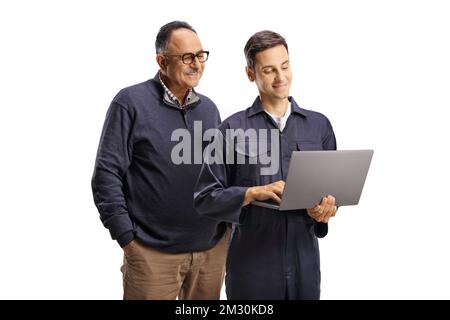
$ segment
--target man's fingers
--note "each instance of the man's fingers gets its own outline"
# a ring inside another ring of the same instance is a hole
[[[284,181],[280,181],[282,180],[275,182],[265,186],[265,189],[269,192],[273,192],[280,196],[283,194],[284,186]]]
[[[274,191],[279,195],[281,195],[282,194],[284,190],[285,182],[281,180],[271,184],[271,185]]]
[[[323,205],[319,205],[318,209],[317,210],[318,214],[322,214],[321,215],[323,214],[325,210],[325,206]]]
[[[334,206],[330,206],[327,208],[325,214],[326,212],[324,219],[323,217],[323,222],[328,223],[328,222],[330,218],[335,216],[337,208],[337,207],[333,205]]]
[[[282,180],[278,180],[280,181],[278,181],[274,183],[280,186],[283,187],[285,186],[285,182]]]
[[[280,198],[275,192],[271,192],[269,195],[271,199],[272,199],[276,202],[279,203],[281,203],[281,199]]]
[[[328,195],[322,199],[321,205],[323,209],[321,211],[322,215],[323,216],[319,217],[321,221],[326,222],[333,216],[335,215],[335,199],[332,195]]]
[[[316,205],[313,209],[309,209],[308,213],[318,222],[328,223],[328,222],[330,218],[335,216],[337,208],[335,205],[335,200],[334,196],[330,195],[326,195],[328,196],[322,198],[319,205]]]
[[[325,215],[323,214],[321,214],[319,215],[314,219],[318,222],[322,222],[325,217]]]
[[[335,202],[335,197],[331,195],[329,195],[328,198],[328,204],[331,206],[335,206],[336,200]]]
[[[321,222],[325,216],[325,211],[324,213],[325,207],[323,205],[319,205],[317,211],[316,209],[314,217],[316,221]]]
[[[282,195],[283,191],[283,187],[279,186],[274,186],[270,189],[272,189],[272,191],[278,195]]]
[[[330,195],[326,195],[328,196],[323,197],[321,201],[322,206],[323,205],[327,205],[334,206],[335,204],[335,200],[334,196]]]
[[[309,213],[313,213],[317,212],[320,206],[318,203],[316,206],[315,204],[315,207],[307,209]]]
[[[314,217],[314,218],[318,216],[319,215],[320,215],[321,206],[319,205],[317,205],[313,208],[307,209],[309,214],[310,215]]]
[[[327,215],[330,214],[330,216],[334,208],[334,204],[333,206],[328,204],[324,207],[323,213]]]
[[[327,223],[328,221],[332,216],[333,214],[333,210],[331,207],[329,211],[328,209],[328,211],[325,215],[324,219]]]

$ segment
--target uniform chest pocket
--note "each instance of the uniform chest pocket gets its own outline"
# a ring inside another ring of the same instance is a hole
[[[323,147],[321,142],[309,141],[293,141],[295,142],[291,142],[289,145],[291,151],[308,151],[323,150]]]

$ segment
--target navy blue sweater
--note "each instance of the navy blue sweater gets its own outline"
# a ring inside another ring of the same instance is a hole
[[[171,159],[172,148],[182,140],[171,141],[171,136],[175,129],[187,129],[194,139],[194,121],[201,121],[202,125],[201,135],[207,129],[216,127],[221,123],[217,106],[207,97],[197,94],[200,100],[181,109],[164,98],[164,90],[157,75],[153,79],[121,90],[113,100],[107,113],[99,145],[92,182],[93,197],[104,226],[109,229],[112,238],[117,240],[122,247],[135,238],[144,244],[169,253],[200,251],[213,247],[223,235],[227,225],[197,214],[193,207],[193,196],[195,183],[202,164],[194,164],[194,146],[191,150],[192,158],[191,163],[175,164]]]

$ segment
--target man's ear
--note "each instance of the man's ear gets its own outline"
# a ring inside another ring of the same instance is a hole
[[[255,78],[254,71],[247,66],[245,68],[248,79],[252,82],[256,81],[255,80]]]
[[[157,54],[156,58],[156,62],[157,62],[161,70],[166,71],[167,67],[167,61],[166,57],[160,54]]]

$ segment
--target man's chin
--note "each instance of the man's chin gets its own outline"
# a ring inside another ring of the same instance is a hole
[[[197,86],[198,86],[199,82],[199,80],[195,81],[187,81],[186,83],[186,87],[193,88]]]
[[[288,98],[289,96],[288,92],[287,94],[280,94],[274,95],[275,98],[280,100],[284,100]]]
[[[198,77],[186,77],[184,80],[184,81],[186,85],[186,86],[193,87],[197,86],[199,84],[201,76],[200,78],[200,76]]]

